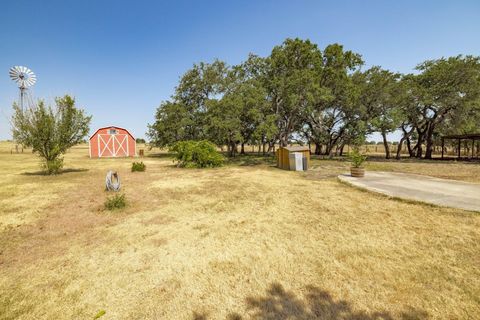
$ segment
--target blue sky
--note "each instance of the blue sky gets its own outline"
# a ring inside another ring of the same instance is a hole
[[[0,6],[0,139],[10,138],[10,127],[7,119],[11,114],[11,104],[18,96],[18,88],[8,77],[8,69],[14,65],[26,65],[37,74],[38,80],[33,89],[34,96],[52,102],[53,98],[67,93],[76,97],[77,104],[93,116],[92,131],[97,127],[111,124],[129,128],[136,137],[144,137],[148,122],[152,123],[156,107],[171,95],[180,76],[196,62],[219,58],[230,64],[240,63],[251,52],[264,56],[268,55],[273,47],[288,37],[308,38],[322,48],[331,43],[342,43],[346,48],[362,54],[367,66],[376,65],[403,73],[411,72],[416,64],[424,60],[460,54],[480,55],[480,1],[227,1],[108,1],[104,0],[50,1],[2,0]]]

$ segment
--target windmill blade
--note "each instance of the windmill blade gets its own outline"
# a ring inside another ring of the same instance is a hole
[[[15,80],[19,78],[19,69],[18,71],[17,67],[12,67],[9,72],[10,77]]]
[[[36,83],[36,76],[33,71],[28,68],[24,66],[15,66],[11,68],[10,68],[9,72],[10,78],[18,84],[20,88],[26,88],[32,86]]]

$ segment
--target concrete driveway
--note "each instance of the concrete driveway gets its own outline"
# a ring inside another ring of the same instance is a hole
[[[366,172],[365,178],[354,178],[347,174],[338,176],[340,180],[355,186],[387,195],[411,200],[415,200],[442,206],[445,206],[480,212],[480,184],[449,180],[420,175],[403,173],[383,172]]]

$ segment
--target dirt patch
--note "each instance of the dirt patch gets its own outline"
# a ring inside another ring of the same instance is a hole
[[[157,239],[152,239],[151,241],[154,246],[159,247],[166,245],[168,242],[168,240],[164,238],[155,238]]]

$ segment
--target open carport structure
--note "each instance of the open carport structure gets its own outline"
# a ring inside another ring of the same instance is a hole
[[[445,140],[457,140],[458,145],[457,148],[457,157],[461,159],[461,147],[462,141],[471,141],[471,147],[472,145],[471,154],[471,158],[475,158],[475,143],[477,140],[480,141],[480,133],[475,133],[473,134],[451,135],[443,136],[442,139],[442,159],[444,159],[445,144]],[[479,150],[477,145],[477,156],[476,156],[478,159],[478,152]],[[468,159],[469,155],[467,155]]]

